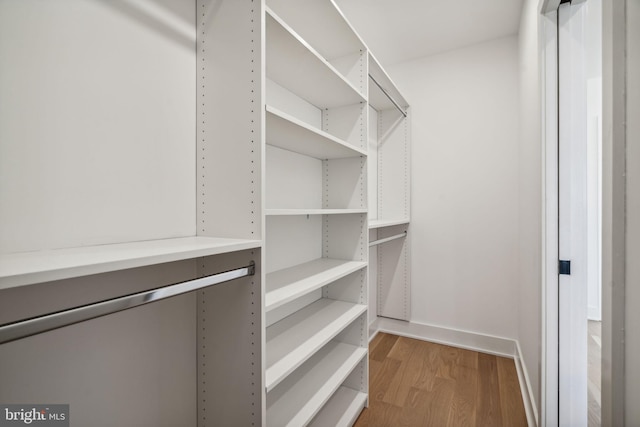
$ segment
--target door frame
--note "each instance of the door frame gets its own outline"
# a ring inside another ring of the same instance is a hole
[[[626,159],[625,120],[626,19],[625,0],[603,2],[603,93],[602,240],[602,370],[601,402],[603,427],[624,425],[625,384],[624,379],[625,260],[625,194],[626,190],[624,172]],[[558,140],[558,29],[557,10],[561,0],[538,0],[539,17],[540,69],[542,119],[543,181],[542,309],[541,388],[541,425],[549,427],[558,425],[559,418],[558,395],[559,380],[558,359]]]

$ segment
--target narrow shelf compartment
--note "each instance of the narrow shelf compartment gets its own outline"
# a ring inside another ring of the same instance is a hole
[[[267,392],[271,390],[358,317],[367,310],[367,306],[335,300],[321,299],[313,303],[267,328],[266,335],[267,350],[266,355],[266,386]]]
[[[407,218],[403,219],[384,219],[380,220],[378,219],[374,220],[370,220],[368,226],[369,229],[374,229],[393,226],[397,225],[408,224],[410,223],[410,220]]]
[[[305,215],[329,215],[352,214],[362,214],[367,212],[367,209],[266,209],[264,213],[268,216],[282,216]]]
[[[266,128],[267,144],[322,160],[329,159],[366,156],[366,151],[352,145],[306,123],[271,106],[266,105]]]
[[[311,427],[350,427],[354,424],[362,410],[364,409],[367,399],[367,394],[344,386],[341,386],[335,393],[309,425]]]
[[[114,244],[8,254],[0,256],[0,289],[4,289],[38,283],[151,265],[225,253],[260,247],[262,241],[237,239],[202,237],[177,238]]]
[[[298,426],[307,425],[321,409],[357,365],[367,354],[367,349],[337,342],[330,342],[320,350],[302,366],[286,379],[282,384],[267,395],[267,425],[282,426]]]
[[[266,279],[266,285],[265,308],[267,312],[330,283],[366,267],[367,262],[322,258],[316,260],[267,274]]]
[[[266,7],[266,63],[267,77],[319,108],[329,108],[365,102],[365,98],[328,62],[322,57],[271,10]]]

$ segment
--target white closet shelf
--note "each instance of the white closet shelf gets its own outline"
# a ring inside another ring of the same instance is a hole
[[[324,131],[315,128],[302,121],[271,106],[266,105],[266,132],[267,144],[301,154],[323,160],[328,159],[344,158],[366,156],[366,151],[337,138]]]
[[[374,78],[395,101],[406,111],[408,104],[406,100],[398,90],[386,71],[382,68],[373,55],[369,51],[369,75]],[[377,111],[396,109],[396,107],[392,101],[382,91],[376,84],[369,79],[369,92],[368,90],[369,104]]]
[[[264,213],[268,216],[282,216],[305,215],[328,215],[351,214],[362,214],[367,212],[367,209],[266,209]]]
[[[260,247],[262,241],[223,238],[201,237],[196,236],[115,244],[80,247],[0,255],[0,289],[4,289],[37,283],[83,276],[151,265]]]
[[[392,226],[405,224],[409,224],[411,222],[407,217],[403,219],[382,219],[370,220],[368,226],[369,229],[374,229]]]
[[[363,42],[341,12],[332,1],[304,2],[293,2],[285,0],[268,0],[268,6],[287,22],[291,24],[298,32],[328,60],[340,58],[365,49]]]
[[[312,261],[267,274],[266,283],[265,308],[267,312],[330,283],[366,267],[367,262],[323,258]]]
[[[266,8],[266,69],[267,77],[319,108],[329,108],[354,104],[366,101],[353,85],[273,12]]]
[[[321,348],[367,310],[367,306],[348,302],[328,299],[323,298],[268,327],[266,331],[266,390],[270,391]]]
[[[320,410],[367,353],[366,347],[360,347],[338,342],[331,342],[320,350],[299,369],[286,379],[282,384],[267,395],[267,424],[277,426],[289,426],[294,427],[307,425]]]
[[[335,393],[309,425],[311,427],[351,427],[355,422],[365,406],[367,399],[367,394],[342,385]]]

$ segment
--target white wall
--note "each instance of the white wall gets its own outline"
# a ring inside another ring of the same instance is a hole
[[[411,104],[414,118],[412,132],[412,321],[514,339],[518,336],[518,109],[517,38],[512,36],[388,67],[388,72]]]
[[[538,0],[526,0],[523,8],[519,36],[520,115],[519,174],[519,282],[518,325],[518,338],[536,406],[540,409],[541,301],[542,277],[541,257],[542,251],[542,151],[541,128],[541,97],[539,71]]]
[[[102,2],[75,0],[45,2],[37,1],[0,1],[0,55],[3,65],[0,77],[0,253],[8,253],[167,238],[194,235],[196,228],[196,158],[195,143],[196,97],[195,2],[170,2],[159,0],[131,2]]]

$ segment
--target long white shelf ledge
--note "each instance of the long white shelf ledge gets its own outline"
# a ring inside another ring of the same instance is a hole
[[[353,85],[273,12],[266,7],[266,69],[267,77],[319,108],[330,108],[358,103],[366,101]]]
[[[325,258],[321,258],[303,264],[266,274],[266,285],[265,308],[267,312],[350,274],[366,267],[367,263],[360,261],[353,261]]]
[[[382,86],[387,93],[394,101],[391,100],[373,81],[369,80],[369,104],[375,109],[379,111],[384,110],[396,109],[395,101],[405,112],[409,104],[398,90],[396,86],[386,72],[381,66],[373,55],[369,51],[369,73],[372,78]]]
[[[326,215],[349,214],[362,214],[367,212],[367,209],[266,209],[264,213],[268,216],[307,215]]]
[[[344,158],[366,156],[366,151],[350,144],[328,133],[313,127],[302,121],[271,106],[266,105],[266,138],[269,145],[312,157],[322,160],[329,159]]]
[[[375,246],[395,240],[399,239],[404,238],[408,235],[406,231],[405,232],[384,238],[383,238],[369,242],[369,247]]]
[[[368,227],[369,229],[373,229],[386,227],[398,225],[409,224],[410,220],[407,218],[400,219],[399,217],[395,219],[381,219],[369,220]]]
[[[267,395],[267,425],[296,427],[308,424],[327,402],[357,365],[367,354],[367,348],[336,342],[330,342],[318,352],[279,386]]]
[[[335,393],[309,425],[311,427],[350,427],[354,424],[362,410],[364,409],[367,399],[367,394],[344,386],[341,386]]]
[[[262,241],[205,237],[184,237],[177,238],[60,249],[0,255],[0,289],[4,289],[26,285],[114,271],[225,253],[260,247]]]
[[[321,299],[313,303],[267,328],[266,335],[266,388],[268,392],[276,386],[317,351],[366,311],[368,306],[329,299]]]
[[[313,46],[328,60],[344,57],[365,48],[364,43],[360,38],[339,9],[335,5],[333,1],[301,2],[293,2],[285,0],[269,0],[269,7],[287,22],[291,24],[302,37]]]

